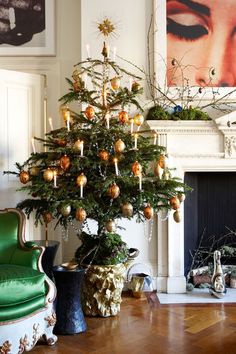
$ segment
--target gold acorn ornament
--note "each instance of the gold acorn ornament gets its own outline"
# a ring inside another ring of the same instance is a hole
[[[42,216],[45,223],[47,224],[51,222],[53,218],[52,214],[50,213],[52,212],[46,211],[44,212],[43,212]]]
[[[125,217],[132,217],[133,213],[133,207],[131,203],[127,202],[123,204],[122,204],[121,208],[122,212],[122,215]]]
[[[109,154],[107,150],[101,150],[98,154],[99,158],[103,161],[108,161],[109,159]]]
[[[166,159],[165,155],[161,155],[158,161],[159,166],[163,169],[167,168],[166,167]]]
[[[70,215],[71,211],[71,206],[69,205],[63,205],[60,209],[60,211],[62,215],[62,216],[67,217]]]
[[[180,202],[183,202],[184,201],[186,197],[184,193],[178,193],[178,198]]]
[[[116,141],[114,147],[115,152],[118,153],[122,153],[125,149],[125,143],[120,139]]]
[[[19,176],[20,180],[21,183],[25,184],[30,180],[30,176],[28,172],[23,170],[24,171],[21,171]]]
[[[180,202],[177,196],[175,196],[171,198],[170,201],[169,200],[172,209],[176,210],[180,208]]]
[[[144,119],[143,115],[139,114],[136,114],[133,119],[134,119],[134,124],[138,126],[139,127],[143,124],[144,120]]]
[[[106,223],[105,227],[108,232],[114,232],[116,228],[115,222],[113,220],[109,219]]]
[[[123,124],[124,124],[128,123],[129,119],[129,116],[127,112],[123,110],[121,112],[120,110],[118,117],[119,115],[119,122]]]
[[[93,107],[91,106],[87,106],[87,107],[84,112],[84,113],[86,117],[86,118],[90,120],[94,118],[95,114],[95,111]]]
[[[77,209],[76,210],[75,216],[76,220],[78,220],[80,222],[84,222],[85,218],[86,220],[87,215],[86,211],[81,207]]]
[[[120,77],[115,77],[110,80],[110,81],[112,89],[116,91],[117,90],[120,88]]]
[[[61,116],[65,122],[68,120],[68,115],[70,112],[69,107],[67,105],[63,104],[61,106],[60,104],[59,111],[59,112]]]
[[[175,212],[173,213],[173,217],[174,221],[178,223],[181,222],[181,215],[179,209],[175,210]]]
[[[78,139],[74,144],[74,149],[80,151],[81,151],[82,145],[84,144],[82,140]]]
[[[145,218],[149,220],[153,218],[154,213],[154,209],[149,205],[151,204],[146,204],[148,205],[144,207],[143,211]]]
[[[120,189],[116,183],[113,183],[108,189],[108,194],[112,199],[116,199],[119,195],[120,193]]]
[[[29,172],[31,176],[38,176],[40,172],[40,171],[39,167],[35,166],[31,166],[33,167],[30,167]]]
[[[60,167],[64,170],[70,169],[69,168],[71,164],[70,158],[65,154],[65,155],[60,158]]]
[[[43,179],[47,182],[49,182],[53,180],[54,174],[53,170],[49,168],[47,168],[43,173]]]
[[[136,161],[132,164],[132,171],[135,176],[140,176],[142,172],[142,166],[138,163],[140,162]]]

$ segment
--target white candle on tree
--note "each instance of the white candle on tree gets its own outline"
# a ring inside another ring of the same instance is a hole
[[[134,120],[132,117],[130,120],[131,127],[131,131],[130,129],[131,135],[133,133],[134,125]]]
[[[80,184],[80,198],[83,198],[83,186],[84,185]]]
[[[116,175],[118,176],[119,175],[118,164],[118,159],[116,158],[114,158],[115,170]]]
[[[84,141],[80,141],[80,156],[82,157],[83,156],[84,146]]]
[[[53,173],[54,187],[55,188],[57,188],[57,173],[54,169]]]
[[[31,138],[32,149],[34,154],[36,153],[35,142],[34,141],[34,137]]]
[[[48,118],[49,124],[51,130],[52,132],[53,128],[52,118],[50,117]]]
[[[134,149],[137,150],[137,143],[138,135],[136,132],[134,135]]]
[[[142,174],[140,173],[138,177],[139,179],[139,190],[142,191]]]
[[[70,112],[68,109],[66,112],[66,121],[68,133],[70,130]]]

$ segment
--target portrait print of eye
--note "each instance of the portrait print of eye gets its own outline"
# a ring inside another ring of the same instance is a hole
[[[167,33],[175,36],[180,39],[187,40],[194,40],[208,34],[208,30],[204,27],[200,25],[185,25],[174,21],[169,18],[167,18]]]

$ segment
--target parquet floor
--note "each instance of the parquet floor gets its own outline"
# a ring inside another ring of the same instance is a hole
[[[124,295],[120,313],[117,317],[103,318],[86,318],[88,328],[86,332],[75,335],[65,336],[59,336],[58,343],[53,347],[39,344],[30,352],[36,354],[116,354],[236,354],[236,304],[217,304],[185,305],[181,304],[173,305],[160,305],[154,293],[146,298],[137,299],[130,296]]]

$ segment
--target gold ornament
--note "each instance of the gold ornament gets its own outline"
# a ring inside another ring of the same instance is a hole
[[[177,210],[180,206],[180,202],[178,198],[178,197],[175,196],[170,199],[170,204],[172,208],[172,209]]]
[[[53,180],[54,174],[52,169],[48,168],[43,172],[43,177],[46,182],[49,182]]]
[[[69,169],[71,162],[70,163],[70,158],[66,155],[65,155],[61,157],[60,160],[60,167],[64,170],[65,170]]]
[[[69,205],[65,205],[61,207],[60,210],[61,214],[65,217],[69,216],[71,212],[71,206]]]
[[[87,182],[87,177],[83,174],[85,173],[82,173],[77,177],[76,182],[78,186],[85,186]]]
[[[129,121],[129,116],[127,112],[123,110],[124,111],[119,112],[119,119],[120,123],[125,124]]]
[[[42,214],[44,222],[47,224],[51,222],[53,218],[51,213],[48,211],[44,211],[46,212],[42,212],[44,213]]]
[[[124,151],[125,147],[125,143],[120,139],[119,140],[115,142],[114,149],[116,153],[120,153]]]
[[[154,175],[160,179],[162,179],[162,177],[164,170],[160,167],[161,166],[157,163],[155,167],[154,168]]]
[[[25,184],[29,181],[30,177],[29,173],[28,172],[23,170],[24,171],[21,171],[19,176],[20,180],[21,183]]]
[[[118,186],[117,187],[116,183],[114,183],[109,187],[108,191],[108,195],[113,199],[116,199],[119,195],[120,194],[120,190]]]
[[[70,111],[68,106],[63,104],[61,106],[60,104],[59,111],[62,117],[65,122],[68,120],[68,116],[70,116]]]
[[[120,87],[120,79],[119,77],[115,77],[110,80],[111,86],[113,90],[118,90]]]
[[[174,221],[178,223],[181,222],[181,218],[180,211],[178,209],[173,213],[173,217]]]
[[[74,144],[74,148],[79,151],[81,151],[81,148],[83,144],[83,141],[82,141],[78,139]]]
[[[109,155],[108,151],[104,150],[101,150],[98,155],[101,160],[104,161],[108,161],[109,157]]]
[[[81,86],[79,82],[80,81],[77,81],[73,82],[73,84],[74,92],[78,92],[81,88]]]
[[[105,18],[102,23],[98,23],[98,29],[104,36],[108,36],[110,34],[115,31],[115,27],[112,23],[108,18]]]
[[[40,171],[39,167],[35,166],[31,166],[33,167],[30,167],[29,171],[31,176],[38,176]]]
[[[85,218],[86,220],[87,215],[85,210],[81,207],[76,210],[76,215],[75,213],[76,220],[78,220],[80,222],[84,222]]]
[[[138,126],[141,126],[143,124],[144,120],[144,119],[143,115],[139,114],[136,114],[134,117],[134,124]]]
[[[135,161],[132,165],[132,171],[135,176],[137,176],[141,175],[142,171],[142,166],[137,162],[139,161]]]
[[[87,109],[86,107],[84,114],[85,112],[85,116],[88,117],[86,118],[90,120],[94,118],[95,114],[95,111],[93,107],[91,106],[87,106]]]
[[[78,81],[80,78],[80,74],[81,74],[79,70],[77,69],[75,69],[72,74],[72,78],[76,81]]]
[[[115,223],[113,220],[109,219],[106,223],[106,224],[105,226],[107,231],[110,232],[114,232],[116,228]]]
[[[180,202],[183,202],[185,199],[186,198],[184,193],[178,193],[178,198]]]
[[[122,211],[122,215],[125,217],[131,217],[133,214],[133,207],[131,203],[127,202],[123,204],[122,205],[121,207]]]
[[[144,217],[145,215],[146,219],[150,220],[153,216],[154,215],[154,211],[152,207],[151,207],[149,203],[146,207],[145,206],[143,210],[144,214]]]
[[[161,155],[158,161],[158,163],[162,169],[165,169],[166,167],[166,159],[165,155]]]
[[[140,90],[141,89],[141,85],[137,82],[134,81],[132,84],[131,90],[134,92],[136,92]]]

